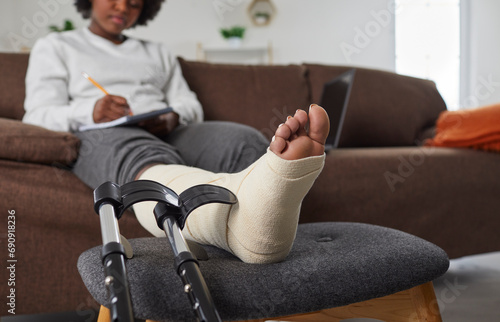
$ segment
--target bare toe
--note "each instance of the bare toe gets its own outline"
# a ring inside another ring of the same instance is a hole
[[[306,126],[307,128],[308,120],[308,115],[304,110],[298,109],[300,110],[297,110],[294,116],[294,120],[295,118],[299,123],[300,125],[298,129],[295,133],[295,137],[300,136],[307,135]],[[293,139],[294,137],[290,138]]]
[[[298,109],[293,117],[293,118],[299,122],[300,126],[299,128],[305,128],[307,124],[308,120],[308,115],[305,110],[299,109]]]
[[[291,131],[291,135],[297,132],[301,126],[300,120],[294,117],[290,116],[289,116],[284,124],[289,127]]]
[[[315,104],[311,104],[309,112],[309,120],[310,124],[309,129],[309,137],[313,140],[319,143],[324,145],[327,137],[329,133],[330,125],[328,116],[325,110],[320,106]]]
[[[274,136],[271,143],[270,142],[270,147],[269,147],[271,151],[278,155],[284,151],[286,147],[287,143],[287,142],[284,138],[280,137]]]
[[[283,123],[278,127],[278,128],[275,133],[275,137],[278,137],[288,140],[295,131],[292,131],[289,124]],[[298,122],[295,123],[297,123],[296,127],[298,128]]]

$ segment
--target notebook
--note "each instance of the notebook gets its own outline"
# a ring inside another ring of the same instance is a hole
[[[109,122],[99,123],[80,126],[78,130],[81,132],[84,131],[99,129],[103,129],[113,127],[132,125],[139,123],[139,122],[154,118],[160,115],[168,113],[173,111],[173,107],[167,107],[162,109],[146,113],[129,116],[125,116]]]
[[[340,137],[352,87],[354,81],[355,69],[350,69],[350,70],[336,77],[324,85],[323,92],[321,98],[320,105],[328,111],[330,120],[330,133],[326,140],[325,151],[338,148]]]

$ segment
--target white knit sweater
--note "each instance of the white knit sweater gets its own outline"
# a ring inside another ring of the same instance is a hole
[[[203,112],[200,103],[185,81],[177,61],[161,44],[130,38],[118,45],[92,33],[87,27],[79,30],[51,34],[37,41],[31,52],[26,81],[25,115],[22,121],[58,131],[75,131],[79,126],[94,123],[92,115],[95,103],[105,94],[81,75],[83,71],[103,86],[108,93],[125,97],[135,115],[170,106],[180,115],[181,123],[201,122],[203,118]]]

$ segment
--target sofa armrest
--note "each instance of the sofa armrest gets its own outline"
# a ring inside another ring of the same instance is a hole
[[[72,134],[67,132],[56,132],[40,127],[23,123],[20,121],[0,118],[0,159],[46,164],[52,165],[69,166],[77,159],[80,144],[80,140]]]

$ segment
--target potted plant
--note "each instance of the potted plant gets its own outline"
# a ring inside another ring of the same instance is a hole
[[[225,28],[220,29],[221,34],[228,42],[232,47],[238,47],[240,46],[245,33],[245,27],[239,26],[233,26],[233,27],[225,29]]]
[[[58,27],[59,26],[53,25],[49,26],[50,31],[59,32],[73,30],[75,29],[73,22],[70,20],[65,20],[62,28]]]
[[[270,14],[267,12],[261,12],[257,11],[259,12],[255,12],[254,16],[256,24],[262,25],[266,24],[269,20],[270,18]]]

